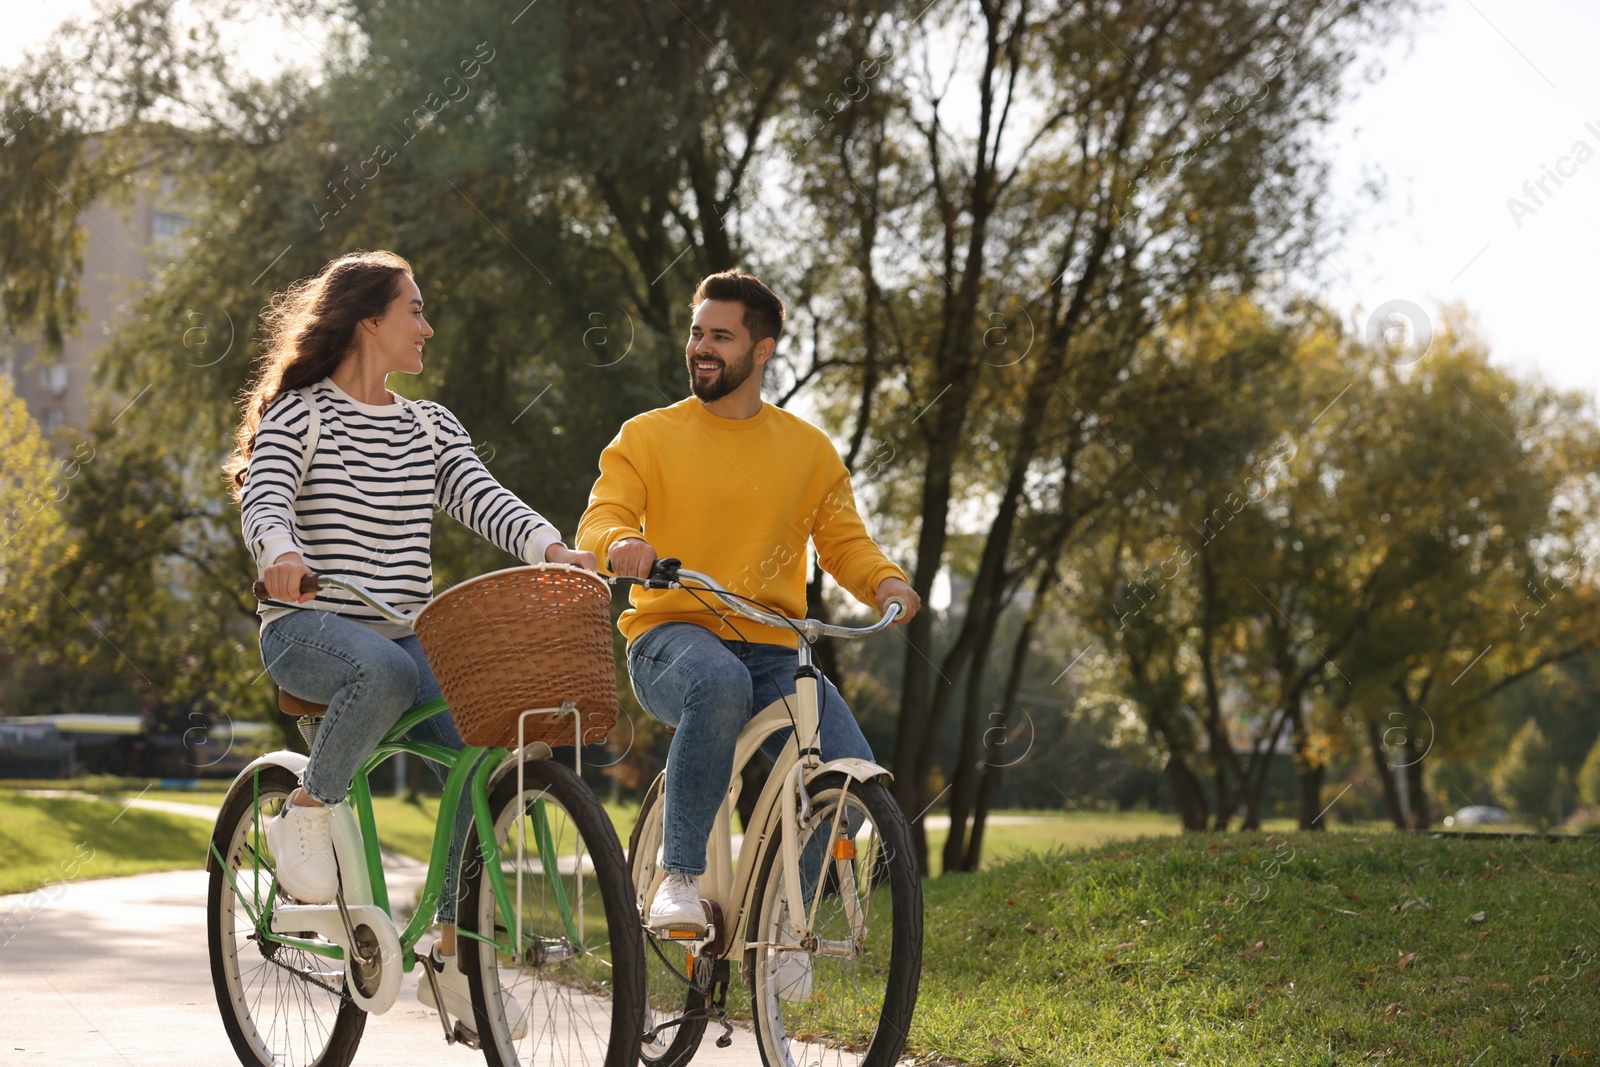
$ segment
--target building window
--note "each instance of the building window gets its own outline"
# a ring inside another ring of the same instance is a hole
[[[157,210],[152,212],[152,240],[159,243],[173,240],[180,236],[188,220],[184,215]]]
[[[41,368],[41,388],[58,396],[64,395],[68,389],[69,373],[68,368],[65,363],[61,362]]]
[[[47,435],[52,433],[64,424],[64,415],[61,410],[53,408],[44,412],[40,423],[42,433]]]

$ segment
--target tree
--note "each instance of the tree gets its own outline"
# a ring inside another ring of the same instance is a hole
[[[1581,799],[1587,804],[1600,806],[1600,739],[1597,739],[1581,767],[1576,780],[1576,785]]]
[[[22,401],[14,392],[11,376],[0,373],[0,515],[3,519],[4,539],[0,544],[0,651],[9,659],[30,629],[51,606],[50,572],[63,556],[74,552],[70,534],[60,505],[72,493],[73,481],[93,454],[75,450],[70,457],[58,461]]]
[[[970,671],[982,669],[1004,610],[1089,514],[1123,499],[1085,496],[1083,463],[1096,463],[1109,412],[1135,408],[1143,385],[1131,360],[1142,336],[1173,318],[1190,300],[1219,288],[1249,289],[1264,271],[1284,267],[1315,233],[1318,173],[1311,130],[1325,113],[1356,43],[1380,32],[1398,5],[1349,3],[1334,10],[1245,2],[1189,7],[1157,3],[1069,5],[1017,1],[933,10],[909,28],[886,20],[871,53],[881,73],[861,98],[795,130],[809,201],[837,245],[854,297],[827,290],[849,317],[831,319],[830,348],[873,355],[849,366],[841,411],[873,421],[869,435],[896,456],[889,474],[915,586],[925,598],[947,558],[958,503],[979,500],[977,570],[950,645],[937,647],[931,614],[908,625],[901,710],[893,757],[897,800],[917,819],[936,798],[930,786],[950,710],[966,700],[952,787],[969,807],[980,734]],[[975,102],[971,122],[963,125],[949,101],[958,92]],[[874,225],[854,225],[839,200],[860,202]],[[957,825],[951,856],[965,843]]]
[[[1540,828],[1547,827],[1552,820],[1558,800],[1557,766],[1548,742],[1536,721],[1530,719],[1518,730],[1505,754],[1495,767],[1491,783],[1496,796],[1516,814]]]

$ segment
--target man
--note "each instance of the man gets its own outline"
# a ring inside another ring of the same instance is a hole
[[[774,352],[785,319],[782,301],[754,276],[730,270],[704,278],[695,292],[686,361],[692,397],[629,419],[600,457],[600,475],[574,539],[580,551],[593,551],[617,575],[644,579],[658,557],[673,557],[790,617],[804,617],[808,539],[823,566],[852,596],[883,611],[891,597],[905,599],[909,618],[921,607],[903,572],[875,545],[856,511],[848,472],[823,431],[761,399],[762,370]],[[674,729],[665,784],[663,882],[647,917],[653,928],[707,927],[700,891],[710,830],[730,782],[736,737],[755,712],[794,690],[796,633],[733,618],[705,593],[635,589],[618,625],[628,640],[628,669],[635,692],[645,711]],[[873,757],[859,727],[831,681],[824,688],[820,735],[821,759]]]

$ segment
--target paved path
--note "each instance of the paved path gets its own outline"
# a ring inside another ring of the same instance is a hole
[[[53,1067],[221,1067],[237,1062],[220,1020],[210,977],[205,928],[206,875],[202,869],[77,882],[32,894],[0,896],[0,917],[14,934],[8,942],[0,932],[0,1064],[38,1064]],[[400,997],[390,1012],[369,1021],[354,1063],[386,1067],[446,1067],[484,1063],[481,1052],[444,1044],[436,1015],[416,1001],[417,970],[404,977]],[[754,1038],[747,1028],[736,1029],[730,1049],[715,1049],[713,1027],[692,1061],[699,1067],[760,1064]],[[393,901],[414,900],[425,879],[426,867],[415,859],[385,854],[386,878]],[[128,806],[214,820],[215,806],[135,798]],[[1050,821],[1026,816],[993,816],[991,825]],[[31,794],[98,798],[72,790],[33,790]],[[930,829],[941,819],[947,828],[949,817],[929,816]]]
[[[220,1020],[210,978],[205,931],[205,871],[176,871],[113,879],[82,881],[34,895],[0,896],[0,917],[13,916],[14,938],[0,945],[0,1064],[32,1064],[65,1067],[223,1067],[237,1062]],[[415,1000],[417,970],[405,977],[398,1002],[388,1013],[369,1022],[354,1064],[375,1067],[446,1067],[484,1063],[481,1052],[444,1044],[437,1017]],[[708,1037],[693,1061],[698,1066],[759,1064],[752,1034],[738,1029],[732,1048],[719,1051]],[[391,887],[421,882],[421,864],[390,871]]]

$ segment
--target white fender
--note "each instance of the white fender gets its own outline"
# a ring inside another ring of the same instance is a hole
[[[331,834],[346,905],[353,925],[366,924],[376,935],[381,966],[377,989],[363,996],[349,970],[353,953],[337,905],[285,905],[274,908],[272,927],[275,932],[313,931],[345,949],[346,986],[353,1000],[370,1014],[382,1014],[394,1005],[399,991],[402,955],[392,918],[374,903],[359,823],[349,802],[333,805]],[[305,755],[286,750],[272,751],[251,762],[237,777],[229,792],[248,787],[252,775],[263,766],[279,766],[301,778],[309,760]]]
[[[885,768],[868,760],[856,758],[841,758],[822,763],[806,775],[807,784],[820,776],[833,772],[839,772],[856,781],[867,782],[880,777],[893,778],[892,774]]]
[[[333,806],[331,834],[347,906],[373,903],[371,883],[366,867],[364,847],[355,813],[347,801]],[[229,791],[248,787],[249,779],[258,768],[269,765],[278,766],[290,771],[298,778],[302,777],[309,760],[307,756],[287,750],[279,750],[267,753],[253,761],[238,775]]]

